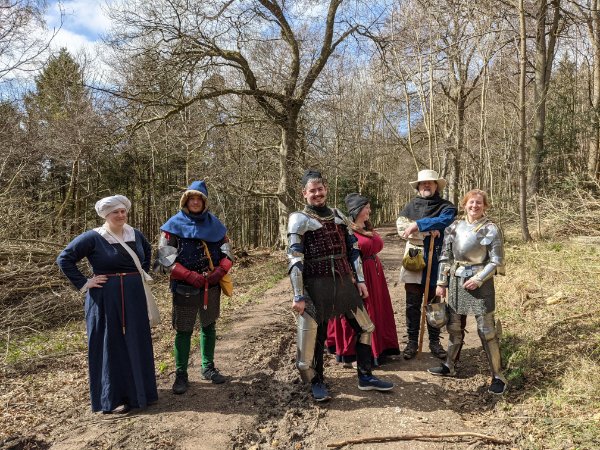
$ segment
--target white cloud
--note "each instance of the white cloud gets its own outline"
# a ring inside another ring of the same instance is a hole
[[[95,50],[96,43],[87,38],[86,36],[72,32],[66,29],[60,29],[54,38],[53,38],[51,46],[53,50],[56,50],[64,47],[73,55],[79,54],[83,51],[86,53],[93,53]]]
[[[89,36],[97,36],[107,31],[110,26],[110,20],[106,15],[103,6],[106,2],[102,0],[70,0],[62,2],[62,6],[65,16],[67,28]],[[58,9],[58,3],[52,6],[57,11]]]
[[[79,53],[83,50],[92,51],[95,47],[94,43],[100,40],[101,35],[109,30],[111,23],[103,9],[104,0],[69,0],[60,2],[52,2],[49,6],[46,16],[48,31],[50,36],[55,30],[57,34],[52,43],[52,49],[66,47],[73,54]]]

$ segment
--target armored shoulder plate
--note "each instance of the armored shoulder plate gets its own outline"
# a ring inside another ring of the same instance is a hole
[[[456,228],[459,221],[460,220],[455,220],[454,222],[447,227],[444,231],[444,244],[448,244],[452,242],[453,242],[455,234],[456,234]]]
[[[487,245],[491,244],[494,240],[498,239],[502,239],[501,233],[498,227],[492,222],[488,222],[481,228],[477,232],[477,237],[481,245]]]
[[[225,254],[232,262],[234,259],[231,244],[228,239],[221,245],[220,249],[223,254]]]
[[[314,231],[322,228],[321,223],[317,220],[312,218],[305,214],[301,212],[294,212],[289,216],[288,225],[288,234],[292,234],[303,235],[308,231]]]
[[[349,230],[351,230],[350,221],[340,210],[336,208],[332,208],[334,215],[334,219],[335,223],[339,225],[343,225],[347,226]]]

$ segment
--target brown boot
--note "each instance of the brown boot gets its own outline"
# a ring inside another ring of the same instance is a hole
[[[409,341],[403,351],[403,356],[405,360],[413,359],[416,355],[418,351],[418,343],[413,341]]]
[[[442,346],[439,341],[435,342],[430,342],[429,346],[431,354],[435,356],[440,359],[445,360],[447,356],[447,352],[446,351]]]

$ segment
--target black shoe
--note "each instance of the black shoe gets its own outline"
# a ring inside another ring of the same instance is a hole
[[[323,402],[327,401],[331,398],[326,386],[323,382],[317,381],[311,384],[311,389],[313,400],[317,402]]]
[[[416,355],[418,351],[418,343],[413,341],[409,341],[403,351],[403,355],[404,359],[408,360],[414,358]]]
[[[488,389],[488,392],[492,394],[501,395],[505,392],[506,388],[506,383],[500,379],[498,378],[494,378],[491,384]]]
[[[218,369],[213,366],[215,365],[211,363],[206,367],[202,369],[202,376],[204,379],[212,381],[212,383],[217,384],[221,384],[226,382],[226,378],[222,375],[220,373]]]
[[[441,366],[430,368],[426,371],[431,374],[437,376],[447,377],[448,376],[455,376],[455,372],[450,370],[445,364],[442,364]]]
[[[172,388],[173,393],[179,395],[184,394],[187,390],[189,386],[188,380],[188,376],[187,372],[176,372],[176,378]]]
[[[435,356],[440,359],[445,360],[447,356],[447,352],[446,351],[442,346],[439,341],[435,342],[430,342],[429,346],[431,354]]]

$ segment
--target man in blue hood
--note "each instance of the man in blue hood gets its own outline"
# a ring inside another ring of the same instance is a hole
[[[173,387],[174,394],[184,394],[189,387],[187,370],[191,344],[191,338],[197,317],[200,316],[200,344],[202,356],[202,377],[216,384],[224,383],[226,379],[214,365],[214,355],[216,340],[216,329],[215,324],[220,312],[221,281],[234,264],[226,228],[219,219],[208,211],[208,193],[205,181],[193,181],[180,198],[180,211],[169,219],[161,227],[161,236],[159,242],[159,267],[164,272],[170,273],[170,286],[173,293],[173,326],[176,331],[174,350],[176,370],[176,377]]]

